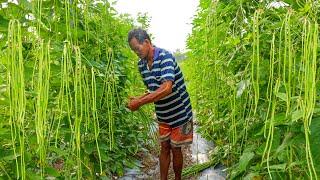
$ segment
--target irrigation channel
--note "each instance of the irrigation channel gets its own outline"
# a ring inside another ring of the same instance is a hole
[[[144,106],[136,112],[127,111],[126,105],[129,97],[141,95],[145,92],[146,88],[137,69],[137,57],[127,44],[127,34],[133,27],[148,27],[148,16],[141,14],[136,17],[118,14],[109,1],[79,0],[20,0],[18,1],[1,1],[0,8],[0,179],[112,179],[130,174],[135,169],[139,169],[139,173],[135,172],[135,176],[150,177],[159,170],[150,168],[149,174],[139,174],[146,164],[142,157],[148,157],[153,167],[158,167],[156,133],[149,130],[154,128],[154,108],[152,104]],[[183,151],[188,154],[183,172],[183,178],[267,179],[320,179],[320,45],[319,41],[320,5],[319,0],[286,0],[279,1],[269,0],[199,0],[198,10],[193,19],[193,28],[187,39],[188,51],[183,54],[187,59],[178,62],[185,77],[193,108],[197,115],[197,130],[193,146]],[[201,160],[208,155],[209,160],[205,163]]]

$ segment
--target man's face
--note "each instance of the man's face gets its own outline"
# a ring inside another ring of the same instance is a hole
[[[129,44],[131,49],[135,52],[140,59],[146,59],[148,54],[149,48],[149,42],[148,40],[144,40],[143,43],[139,43],[139,41],[134,37],[133,37],[130,42]]]

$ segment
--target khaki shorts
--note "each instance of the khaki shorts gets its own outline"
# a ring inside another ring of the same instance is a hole
[[[186,123],[178,127],[174,128],[172,128],[168,125],[163,123],[159,123],[159,136],[160,142],[163,142],[169,140],[171,145],[174,147],[182,147],[180,146],[191,144],[193,140],[193,121],[191,120]]]

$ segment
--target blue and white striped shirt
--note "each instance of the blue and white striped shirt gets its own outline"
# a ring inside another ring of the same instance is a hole
[[[149,71],[147,60],[141,59],[139,60],[138,65],[140,73],[142,76],[144,84],[145,84],[150,92],[156,91],[164,81],[173,81],[172,93],[158,101],[154,103],[155,105],[155,109],[158,121],[169,125],[173,128],[182,125],[192,119],[192,109],[188,92],[187,92],[185,84],[183,75],[176,61],[172,54],[165,50],[160,48],[155,47],[152,67]]]

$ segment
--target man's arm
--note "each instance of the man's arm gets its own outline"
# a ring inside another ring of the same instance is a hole
[[[151,93],[150,93],[146,96],[140,99],[141,106],[145,104],[146,104],[158,101],[163,98],[170,94],[172,91],[172,81],[165,81],[165,82],[160,85],[160,86],[155,92]]]
[[[142,96],[138,98],[132,99],[128,104],[128,108],[133,111],[137,110],[140,106],[150,103],[158,101],[163,98],[170,94],[172,91],[172,86],[173,82],[171,81],[165,81],[165,82],[161,84],[159,88],[155,91],[144,96]]]
[[[132,97],[129,99],[140,99],[148,95],[149,94],[150,94],[149,90],[147,93],[146,91],[143,95],[136,97]]]

